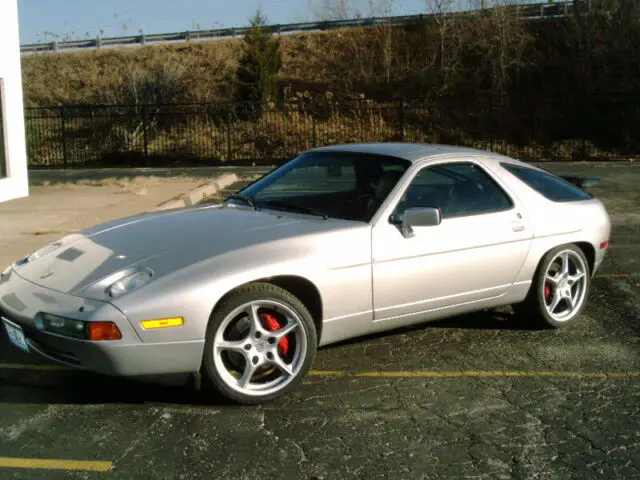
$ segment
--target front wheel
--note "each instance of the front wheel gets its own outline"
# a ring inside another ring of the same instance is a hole
[[[579,315],[584,308],[590,287],[590,270],[588,262],[582,250],[574,245],[565,245],[553,249],[544,256],[539,266],[527,297],[521,304],[513,305],[515,313],[533,321],[538,326],[544,328],[558,328],[566,324]]]
[[[302,302],[288,291],[269,283],[254,283],[238,289],[226,298],[214,313],[207,330],[203,368],[205,376],[215,388],[228,398],[243,404],[257,404],[270,401],[294,389],[311,367],[317,347],[317,338],[312,316]]]

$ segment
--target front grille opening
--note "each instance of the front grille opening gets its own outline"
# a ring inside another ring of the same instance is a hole
[[[46,345],[40,342],[35,342],[33,339],[29,338],[26,340],[30,347],[44,355],[58,362],[73,366],[80,367],[82,364],[78,357],[73,354],[69,352],[64,352],[56,349],[48,345]]]

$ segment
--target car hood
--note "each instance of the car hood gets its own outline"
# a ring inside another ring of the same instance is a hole
[[[59,292],[79,295],[94,284],[110,277],[113,273],[139,266],[151,268],[155,277],[160,277],[211,257],[257,245],[302,236],[354,227],[353,222],[269,211],[255,211],[241,207],[209,206],[135,216],[97,226],[75,235],[61,248],[31,262],[16,267],[16,273],[27,280]],[[104,297],[104,287],[101,292],[97,297]]]

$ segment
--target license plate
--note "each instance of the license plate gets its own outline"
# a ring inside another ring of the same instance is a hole
[[[29,352],[29,347],[26,341],[22,328],[14,323],[4,318],[2,318],[9,340],[12,344],[26,352]]]

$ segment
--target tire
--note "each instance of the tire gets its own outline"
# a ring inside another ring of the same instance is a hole
[[[512,306],[516,314],[529,321],[532,326],[539,328],[559,328],[566,325],[579,316],[586,304],[591,284],[591,273],[588,261],[583,251],[575,245],[570,244],[557,247],[547,252],[541,261],[537,269],[530,289],[526,298],[523,302]],[[565,258],[568,266],[568,271],[565,267]],[[567,296],[571,294],[571,301]]]
[[[271,401],[295,389],[308,372],[315,358],[317,347],[317,335],[313,319],[305,305],[288,291],[269,283],[253,283],[237,289],[227,296],[215,309],[207,329],[202,371],[204,379],[225,397],[240,404],[259,404]]]

